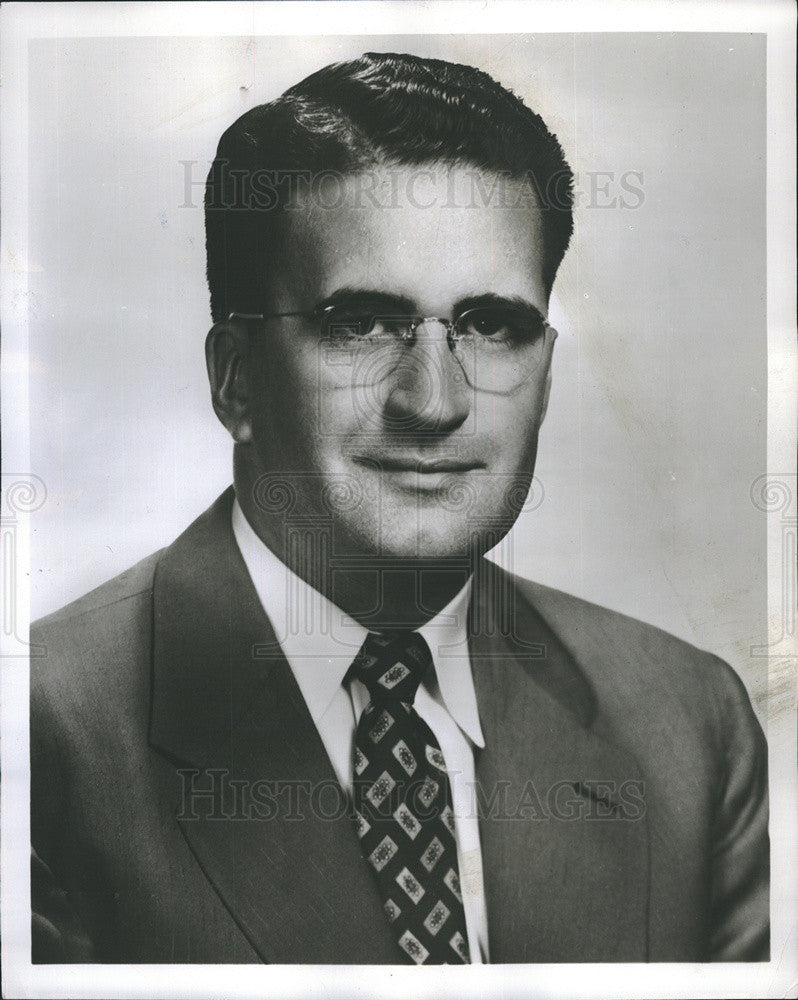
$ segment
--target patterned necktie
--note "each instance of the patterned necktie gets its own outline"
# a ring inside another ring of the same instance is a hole
[[[384,904],[384,909],[401,950],[416,964],[452,964],[469,962],[464,910],[461,896],[450,787],[442,752],[434,735],[412,706],[418,686],[432,659],[426,641],[416,632],[369,634],[350,669],[350,675],[365,683],[371,697],[357,725],[353,754],[355,822],[363,854],[375,876]]]

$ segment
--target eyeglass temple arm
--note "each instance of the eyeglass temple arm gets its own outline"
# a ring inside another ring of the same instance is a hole
[[[309,310],[285,312],[266,314],[260,313],[256,314],[233,311],[228,314],[227,321],[231,321],[235,319],[250,320],[265,320],[273,318],[294,317],[310,317],[323,314],[331,310],[334,306],[329,306],[321,310]]]

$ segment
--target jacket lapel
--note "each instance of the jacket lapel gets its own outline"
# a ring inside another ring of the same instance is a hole
[[[601,717],[592,689],[559,636],[497,567],[488,564],[476,580],[470,634],[472,665],[485,744],[477,760],[481,842],[492,962],[537,962],[580,961],[640,961],[646,959],[648,888],[648,839],[640,771],[631,756],[600,733]]]
[[[230,489],[165,552],[157,568],[154,589],[153,687],[150,743],[182,768],[183,800],[176,806],[179,825],[200,867],[262,960],[283,963],[397,963],[399,959],[373,879],[361,857],[348,806],[311,717],[254,590],[232,534],[230,515],[233,495]]]

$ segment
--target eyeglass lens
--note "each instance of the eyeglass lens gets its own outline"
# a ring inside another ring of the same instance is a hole
[[[526,310],[500,306],[488,306],[467,310],[452,325],[443,320],[431,320],[420,317],[366,314],[339,309],[329,311],[325,316],[322,332],[328,364],[341,378],[348,368],[350,385],[372,385],[386,378],[407,355],[408,349],[415,349],[421,340],[417,330],[425,326],[424,343],[447,340],[450,349],[458,361],[469,384],[479,390],[506,392],[519,388],[534,372],[542,359],[546,324],[539,315]],[[443,363],[438,352],[424,359],[425,363]]]

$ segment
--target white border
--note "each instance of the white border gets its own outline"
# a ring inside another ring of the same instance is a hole
[[[5,472],[25,474],[29,469],[27,351],[27,41],[32,38],[150,35],[408,34],[477,33],[609,32],[767,32],[768,323],[768,472],[782,477],[795,472],[797,406],[795,327],[795,12],[788,0],[767,0],[759,3],[645,0],[545,0],[532,4],[517,0],[434,0],[427,2],[348,0],[341,2],[126,4],[5,4],[2,9],[2,240],[0,251],[3,345],[2,396]],[[633,965],[497,966],[423,970],[376,967],[174,966],[33,966],[19,957],[29,954],[29,834],[28,803],[28,685],[23,659],[3,657],[2,664],[2,937],[5,997],[276,997],[404,997],[411,993],[457,996],[572,997],[770,997],[795,995],[798,978],[798,929],[795,888],[798,882],[795,708],[769,717],[774,878],[772,897],[772,962],[759,965]],[[782,595],[782,511],[768,518],[769,614],[774,642],[780,635]],[[791,684],[798,648],[770,664],[770,676]],[[15,598],[22,627],[27,629],[29,589],[25,574],[18,574]],[[15,536],[19,566],[28,565],[27,526],[21,516]]]

